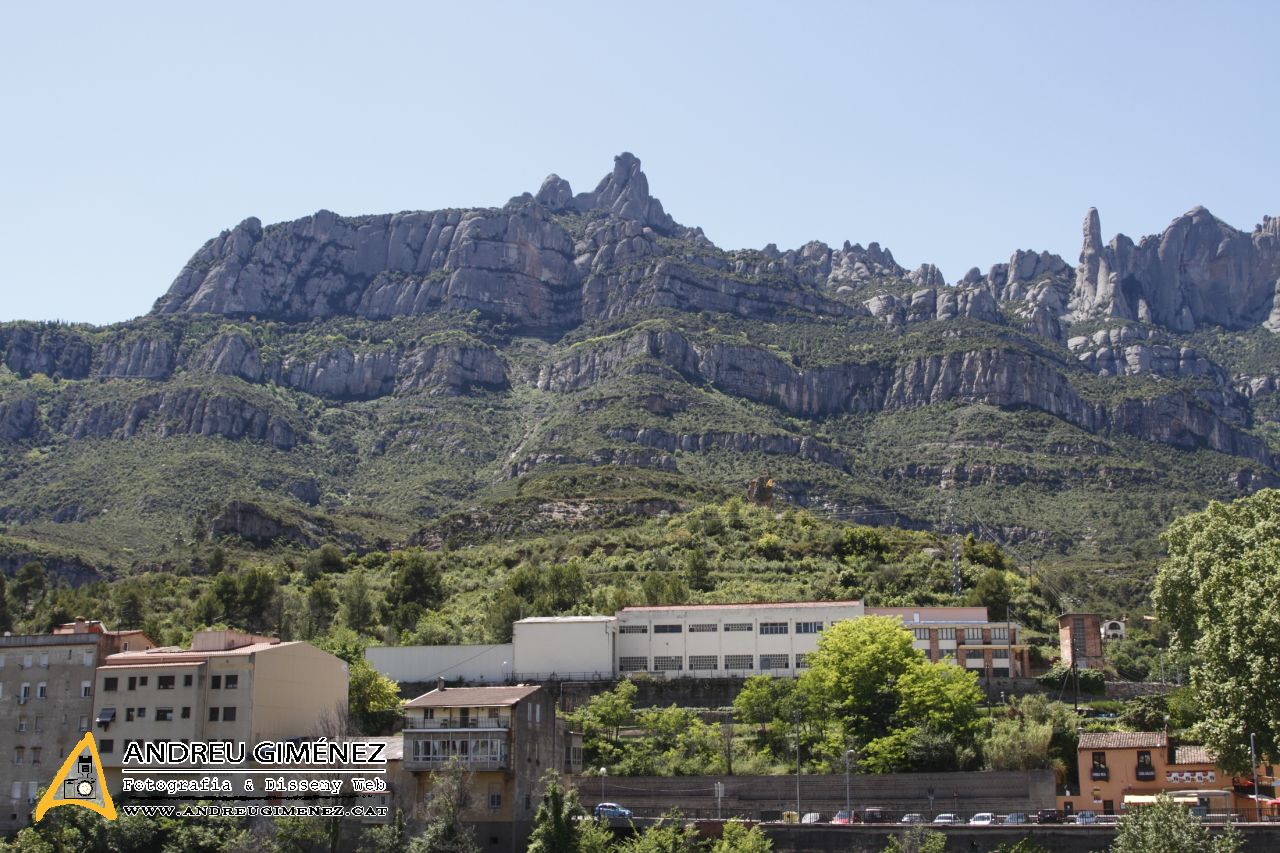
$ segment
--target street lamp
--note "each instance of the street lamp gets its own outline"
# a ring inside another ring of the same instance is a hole
[[[798,707],[794,713],[795,727],[796,755],[796,819],[798,825],[802,817],[800,789],[801,758],[800,745],[801,740],[800,735],[800,727],[801,713]]]
[[[850,758],[858,753],[853,748],[845,751],[844,757],[846,790],[846,816],[852,824],[852,816],[850,794]]]
[[[600,782],[600,801],[604,803],[605,797],[605,779],[607,775],[607,768],[602,766],[599,770]]]

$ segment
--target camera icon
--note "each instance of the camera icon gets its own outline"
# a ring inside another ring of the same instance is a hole
[[[75,777],[71,777],[64,779],[62,787],[62,799],[96,799],[97,786],[92,759],[88,756],[82,756],[77,760]]]

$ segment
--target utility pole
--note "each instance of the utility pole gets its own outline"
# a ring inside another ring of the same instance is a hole
[[[1076,665],[1076,656],[1073,649],[1071,668],[1070,674],[1073,682],[1074,692],[1074,702],[1073,709],[1078,719],[1079,713],[1079,696],[1080,698],[1079,688]]]
[[[796,805],[797,825],[802,819],[801,804],[800,781],[801,765],[800,738],[800,725],[801,713],[798,707],[795,713],[796,766]]]
[[[1258,798],[1259,794],[1256,754],[1256,733],[1250,733],[1250,753],[1254,787],[1255,815],[1255,822],[1260,822],[1260,802]]]

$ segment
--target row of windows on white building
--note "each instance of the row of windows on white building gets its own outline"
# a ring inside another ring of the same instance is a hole
[[[19,685],[17,696],[19,703],[23,704],[32,698],[32,683],[24,682]],[[35,692],[34,697],[38,700],[48,699],[48,682],[38,682],[35,686]],[[81,681],[80,698],[90,698],[92,686],[90,681]],[[4,683],[0,681],[0,699],[5,698]]]
[[[687,628],[688,633],[735,632],[756,632],[762,635],[785,635],[791,633],[793,628],[795,634],[818,634],[824,629],[824,623],[820,621],[799,621],[792,624],[787,622],[698,623],[690,624]],[[959,629],[952,627],[936,628],[916,627],[911,629],[915,640],[929,640],[931,631],[936,631],[938,640],[955,640],[959,630],[966,641],[981,642],[983,638],[983,627],[970,627]],[[677,623],[652,625],[652,634],[676,634],[685,632],[685,625]],[[618,634],[648,634],[651,626],[644,624],[625,624],[618,627]],[[1009,636],[1007,627],[989,628],[992,641],[1007,641]]]
[[[619,656],[618,669],[622,672],[645,672],[700,671],[737,670],[746,671],[783,671],[791,669],[792,656],[785,654],[763,654],[756,656],[749,654],[729,654],[722,657],[714,655],[665,656],[660,655],[652,657],[652,667],[648,656]],[[808,654],[800,653],[794,656],[794,669],[808,668]],[[984,661],[983,650],[966,650],[965,661]],[[992,660],[1008,660],[1008,650],[995,648],[991,653]],[[946,655],[939,653],[936,657],[940,661]]]
[[[37,656],[32,654],[13,655],[20,668],[25,669],[32,668],[37,665],[42,668],[48,668],[50,664],[50,653],[41,653]],[[88,667],[94,666],[94,652],[85,650],[82,654],[82,665]],[[6,668],[6,659],[8,655],[0,653],[0,669]],[[72,651],[68,649],[68,660],[72,659]]]

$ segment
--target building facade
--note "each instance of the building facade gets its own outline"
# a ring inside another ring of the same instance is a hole
[[[580,766],[565,762],[575,742],[556,718],[556,705],[549,691],[537,685],[448,688],[441,686],[405,704],[403,763],[406,772],[414,777],[414,819],[423,820],[429,818],[431,792],[437,775],[456,765],[467,774],[469,798],[462,818],[475,827],[482,851],[524,849],[541,795],[543,775],[551,768],[562,776],[580,771]]]
[[[896,617],[913,633],[913,644],[935,662],[949,658],[986,678],[1023,677],[1029,672],[1029,653],[1016,623],[989,621],[986,607],[867,608],[859,600],[624,607],[613,616],[532,617],[513,624],[513,642],[505,646],[462,646],[370,647],[365,654],[372,666],[401,683],[425,682],[440,678],[463,683],[491,683],[499,656],[508,681],[609,680],[639,672],[665,677],[741,677],[758,674],[794,677],[805,669],[807,656],[815,650],[822,631],[839,621],[873,615]]]
[[[1102,669],[1104,664],[1101,619],[1097,613],[1085,613],[1074,612],[1062,614],[1059,618],[1060,659],[1063,664],[1069,667],[1073,666],[1078,669]]]
[[[97,670],[93,704],[95,736],[110,792],[120,792],[125,749],[130,741],[226,741],[246,743],[343,734],[349,677],[344,661],[305,642],[289,642],[232,631],[205,631],[196,633],[190,649],[158,648],[109,655]]]
[[[1179,745],[1164,732],[1103,732],[1081,734],[1078,747],[1078,767],[1081,790],[1073,796],[1064,797],[1062,805],[1066,812],[1092,810],[1102,814],[1120,814],[1129,807],[1151,803],[1159,793],[1169,793],[1177,802],[1212,813],[1223,813],[1233,809],[1232,778],[1219,770],[1203,746]]]
[[[0,809],[0,834],[12,833],[28,823],[40,790],[49,784],[69,751],[90,728],[92,719],[96,668],[106,656],[122,649],[125,643],[138,650],[155,646],[142,631],[107,631],[100,622],[80,619],[56,628],[50,635],[0,636],[0,760],[8,771],[0,775],[0,797],[7,797]]]

